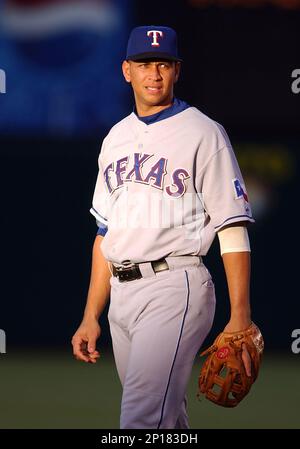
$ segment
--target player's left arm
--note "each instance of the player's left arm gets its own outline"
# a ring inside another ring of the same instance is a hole
[[[241,222],[230,226],[219,232],[218,235],[220,241],[221,251],[226,277],[230,301],[230,319],[224,330],[226,332],[234,332],[243,330],[250,326],[251,322],[250,291],[250,279],[251,265],[250,248],[246,224]],[[247,375],[251,375],[251,359],[245,346],[243,346],[243,353],[242,355]]]

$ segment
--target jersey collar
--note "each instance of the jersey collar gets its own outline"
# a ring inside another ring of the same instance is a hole
[[[133,111],[137,118],[141,121],[147,125],[149,125],[173,116],[186,109],[190,107],[191,106],[184,101],[176,98],[175,97],[172,104],[170,107],[166,108],[159,112],[148,116],[138,116],[135,105]]]

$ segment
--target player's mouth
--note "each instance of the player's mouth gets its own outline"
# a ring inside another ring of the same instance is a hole
[[[156,94],[162,91],[162,87],[156,87],[146,86],[147,91],[151,94]]]

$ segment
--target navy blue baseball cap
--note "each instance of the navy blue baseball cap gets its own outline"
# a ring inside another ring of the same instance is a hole
[[[178,55],[177,42],[177,35],[174,29],[164,26],[157,26],[151,25],[149,26],[141,26],[137,27],[132,30],[128,41],[126,59],[135,61],[144,59],[161,58],[174,61],[183,61]]]

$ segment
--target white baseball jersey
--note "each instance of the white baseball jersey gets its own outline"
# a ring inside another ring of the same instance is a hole
[[[96,219],[100,232],[104,237],[101,244],[101,249],[105,258],[113,263],[120,264],[127,260],[137,263],[155,260],[168,256],[193,255],[205,255],[209,249],[216,234],[223,227],[231,223],[242,221],[254,222],[242,175],[229,139],[223,127],[194,107],[187,107],[179,112],[165,118],[146,124],[133,112],[114,126],[103,141],[99,159],[99,170],[90,211]],[[177,105],[181,102],[176,99]]]

